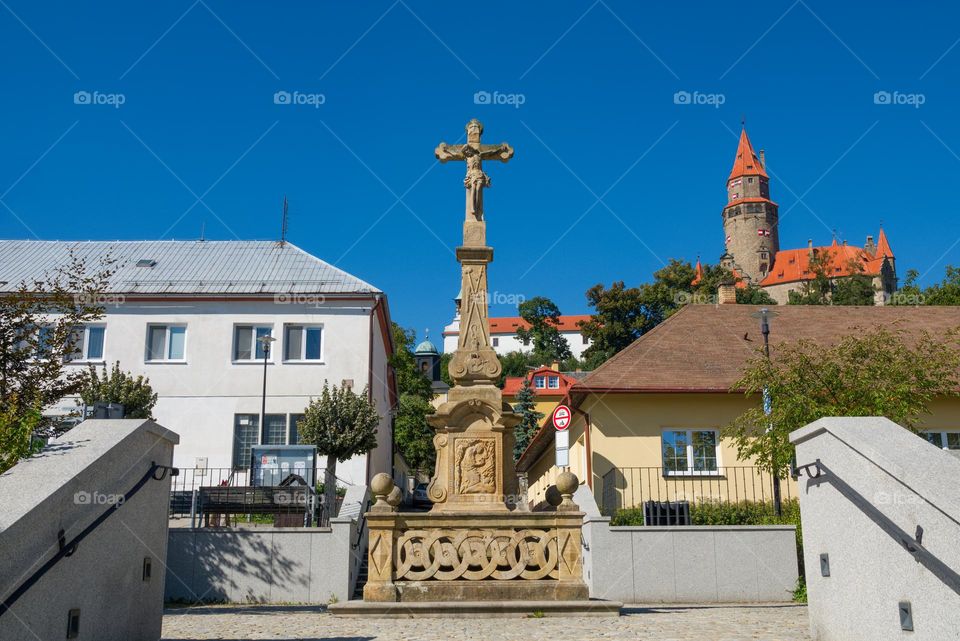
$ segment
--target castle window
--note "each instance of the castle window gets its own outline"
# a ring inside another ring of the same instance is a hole
[[[748,183],[752,183],[754,182],[754,178],[752,177],[748,177]]]

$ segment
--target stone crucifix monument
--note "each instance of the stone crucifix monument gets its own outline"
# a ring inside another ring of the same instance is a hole
[[[559,612],[596,612],[597,602],[587,601],[589,591],[582,578],[581,529],[583,514],[571,498],[579,482],[569,471],[561,474],[556,485],[563,499],[554,511],[534,512],[516,509],[517,502],[527,502],[526,496],[517,496],[517,477],[513,461],[514,429],[520,418],[504,400],[496,383],[502,368],[488,338],[487,268],[493,257],[493,249],[487,245],[483,192],[491,183],[481,164],[485,160],[509,161],[514,151],[508,144],[482,145],[483,126],[473,119],[466,125],[467,143],[460,145],[439,144],[434,153],[441,162],[454,160],[466,162],[466,202],[462,245],[455,250],[462,272],[461,327],[458,346],[448,367],[456,385],[448,391],[448,399],[428,420],[435,431],[436,469],[427,491],[434,505],[428,513],[398,513],[399,496],[389,475],[379,473],[370,485],[377,500],[366,516],[369,529],[368,580],[364,588],[364,601],[333,605],[330,610],[338,615],[396,611],[383,608],[390,602],[419,602],[417,612],[435,613],[470,602],[482,611],[505,613],[511,606],[518,614],[553,605]],[[617,613],[613,603],[604,612]]]

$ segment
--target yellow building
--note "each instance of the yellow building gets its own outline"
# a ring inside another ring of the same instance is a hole
[[[647,500],[685,500],[716,499],[770,501],[773,484],[768,474],[759,472],[752,462],[740,460],[732,443],[719,437],[720,430],[757,400],[730,389],[740,377],[746,363],[763,346],[756,306],[728,304],[724,305],[688,305],[572,386],[565,401],[575,412],[570,431],[570,470],[590,484],[599,505],[608,513],[618,508],[636,506]],[[960,325],[960,307],[886,307],[778,306],[772,308],[770,340],[774,359],[777,343],[804,338],[827,346],[858,328],[896,325],[910,332],[925,330],[937,334]],[[518,462],[518,471],[528,473],[531,502],[539,503],[560,470],[554,466],[554,429],[548,418]],[[925,420],[928,439],[944,448],[960,451],[960,398],[942,398],[931,404],[932,415]],[[796,486],[788,479],[782,489],[784,498],[796,497]]]

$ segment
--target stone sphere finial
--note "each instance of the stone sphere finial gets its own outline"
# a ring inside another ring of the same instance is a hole
[[[373,493],[377,498],[386,497],[394,487],[394,483],[392,478],[389,474],[383,473],[378,473],[372,478],[370,486]]]
[[[556,487],[562,498],[561,504],[557,506],[557,511],[575,511],[579,509],[572,499],[574,494],[579,486],[579,481],[574,473],[566,471],[558,475],[556,482]]]
[[[579,480],[576,475],[568,471],[564,471],[556,478],[556,487],[562,495],[571,495],[575,492],[579,485]]]
[[[371,511],[378,512],[387,512],[394,511],[395,506],[390,503],[388,498],[394,490],[399,490],[395,486],[393,479],[389,474],[383,473],[378,473],[371,479],[370,488],[376,499],[375,504],[371,507]]]

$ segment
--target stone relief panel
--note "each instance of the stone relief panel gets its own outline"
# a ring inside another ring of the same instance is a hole
[[[496,446],[494,438],[460,438],[455,440],[455,485],[459,494],[487,494],[496,492]]]

